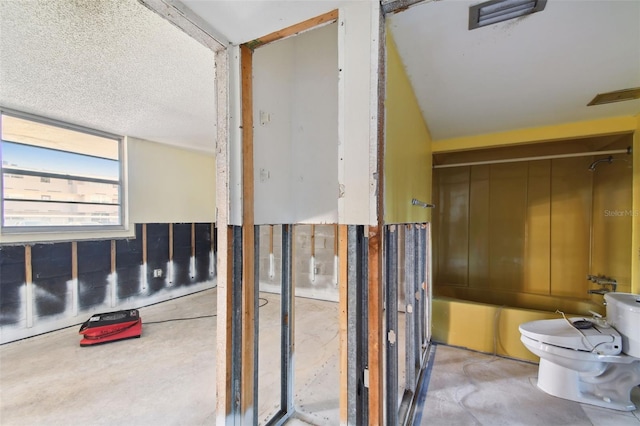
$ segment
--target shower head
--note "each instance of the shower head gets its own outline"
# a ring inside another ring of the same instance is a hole
[[[609,157],[596,160],[593,162],[591,164],[588,168],[588,170],[592,172],[595,171],[596,168],[598,164],[603,162],[612,163],[613,159],[613,156],[609,156]]]
[[[614,161],[624,161],[631,165],[631,163],[629,160],[622,158],[615,158],[611,155],[605,158],[601,158],[592,162],[588,168],[589,171],[594,172],[598,164],[604,162],[611,163]],[[621,151],[623,150],[612,152],[615,153],[626,153],[627,155],[631,155],[633,151],[631,146],[628,146],[625,151]]]

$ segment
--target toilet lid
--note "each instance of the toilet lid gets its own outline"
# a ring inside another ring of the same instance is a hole
[[[616,355],[620,353],[622,349],[622,340],[620,334],[612,327],[603,327],[594,323],[593,327],[578,329],[570,324],[564,319],[554,319],[550,320],[539,320],[521,324],[519,328],[522,335],[537,341],[558,347],[607,355]],[[587,319],[580,317],[567,319],[573,322],[580,321],[580,325]]]

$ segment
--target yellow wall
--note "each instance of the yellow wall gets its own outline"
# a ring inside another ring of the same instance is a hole
[[[412,205],[410,201],[414,198],[424,202],[431,202],[432,183],[431,168],[432,170],[431,139],[426,123],[423,118],[416,98],[398,53],[390,31],[387,31],[386,44],[387,62],[385,112],[385,124],[386,138],[384,162],[384,223],[404,223],[427,222],[430,218],[430,210]]]
[[[549,163],[531,162],[528,166],[529,184],[527,190],[528,203],[525,209],[526,229],[516,227],[510,231],[514,235],[524,236],[523,248],[515,251],[529,258],[528,266],[523,267],[521,277],[522,291],[499,291],[487,292],[490,282],[486,277],[492,262],[509,262],[509,258],[490,252],[489,225],[491,221],[500,226],[500,221],[487,214],[487,206],[491,203],[513,210],[514,216],[523,217],[521,206],[513,209],[498,195],[492,198],[486,166],[460,170],[444,178],[437,173],[434,177],[434,202],[453,208],[471,193],[476,194],[465,209],[458,206],[455,220],[469,224],[468,228],[447,226],[459,233],[448,239],[452,244],[442,246],[438,240],[434,239],[434,251],[452,256],[448,262],[434,259],[434,271],[446,266],[445,281],[459,284],[448,286],[432,301],[433,337],[436,341],[490,353],[494,352],[495,341],[497,354],[534,361],[538,361],[519,341],[518,325],[527,321],[559,317],[552,310],[559,309],[569,314],[584,313],[595,306],[597,311],[604,312],[600,296],[585,297],[580,290],[560,284],[554,293],[551,289],[553,262],[547,262],[542,254],[553,244],[547,230],[555,220],[555,227],[578,228],[569,215],[554,218],[545,212],[553,208],[573,209],[581,203],[574,193],[569,197],[556,196],[553,202],[536,203],[534,199],[547,198],[552,187]],[[633,117],[621,117],[489,135],[433,142],[432,146],[434,154],[465,151],[472,156],[475,149],[623,134],[633,133],[633,170],[618,165],[610,168],[598,167],[596,182],[590,187],[593,191],[590,210],[595,228],[587,263],[593,273],[605,273],[605,269],[622,283],[618,290],[640,293],[640,115]],[[554,245],[557,256],[577,256],[571,249],[571,235],[564,244],[561,240]],[[565,168],[564,182],[556,181],[554,190],[562,192],[564,186],[582,186]],[[630,209],[631,215],[622,218],[602,215],[605,205],[617,209]],[[562,271],[565,266],[561,259],[554,259],[557,279],[583,279],[575,271],[576,278],[566,277]],[[506,178],[523,181],[523,172],[508,169],[498,172]],[[517,200],[523,196],[515,184],[510,190],[511,182],[504,181],[500,184]],[[438,188],[458,188],[458,193],[443,197],[438,194]],[[457,246],[461,240],[476,254],[466,259],[470,252]],[[620,188],[619,179],[632,180],[631,188]],[[460,300],[461,297],[470,297],[481,303]],[[578,163],[576,172],[582,173],[584,165]],[[526,306],[536,310],[520,309],[512,306]],[[468,260],[468,270],[459,263]],[[583,188],[577,192],[589,193],[589,188]],[[473,225],[467,221],[469,216],[474,216]],[[464,180],[470,181],[465,193]],[[542,275],[550,279],[538,279]],[[632,176],[622,177],[626,172]]]
[[[216,168],[214,155],[133,138],[128,139],[130,222],[137,223],[215,222],[215,202]]]
[[[432,146],[433,153],[460,151],[490,147],[505,146],[541,142],[556,141],[633,132],[638,130],[640,116],[625,116],[562,124],[557,125],[523,129],[511,131],[433,141]]]

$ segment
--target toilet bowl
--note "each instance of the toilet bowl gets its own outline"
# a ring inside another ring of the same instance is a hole
[[[599,319],[567,318],[533,321],[520,325],[521,341],[529,351],[540,357],[537,387],[551,395],[579,402],[617,410],[632,411],[636,408],[630,398],[631,390],[640,383],[640,296],[628,293],[606,293],[605,298],[607,309],[606,321]]]

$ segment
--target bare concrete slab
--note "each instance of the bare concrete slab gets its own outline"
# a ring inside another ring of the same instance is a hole
[[[212,289],[188,296],[140,309],[144,330],[140,338],[80,348],[79,326],[69,328],[0,346],[0,422],[3,426],[16,425],[137,425],[211,425],[215,423],[216,339],[216,290]],[[296,298],[296,337],[294,398],[297,409],[311,424],[337,424],[339,397],[337,303]],[[261,353],[260,390],[267,398],[260,398],[262,419],[271,411],[280,395],[272,390],[279,388],[280,337],[279,326],[279,295],[261,294],[260,323]],[[87,318],[79,318],[78,323],[84,322]],[[269,399],[274,393],[278,398]],[[178,319],[204,317],[188,320]]]

